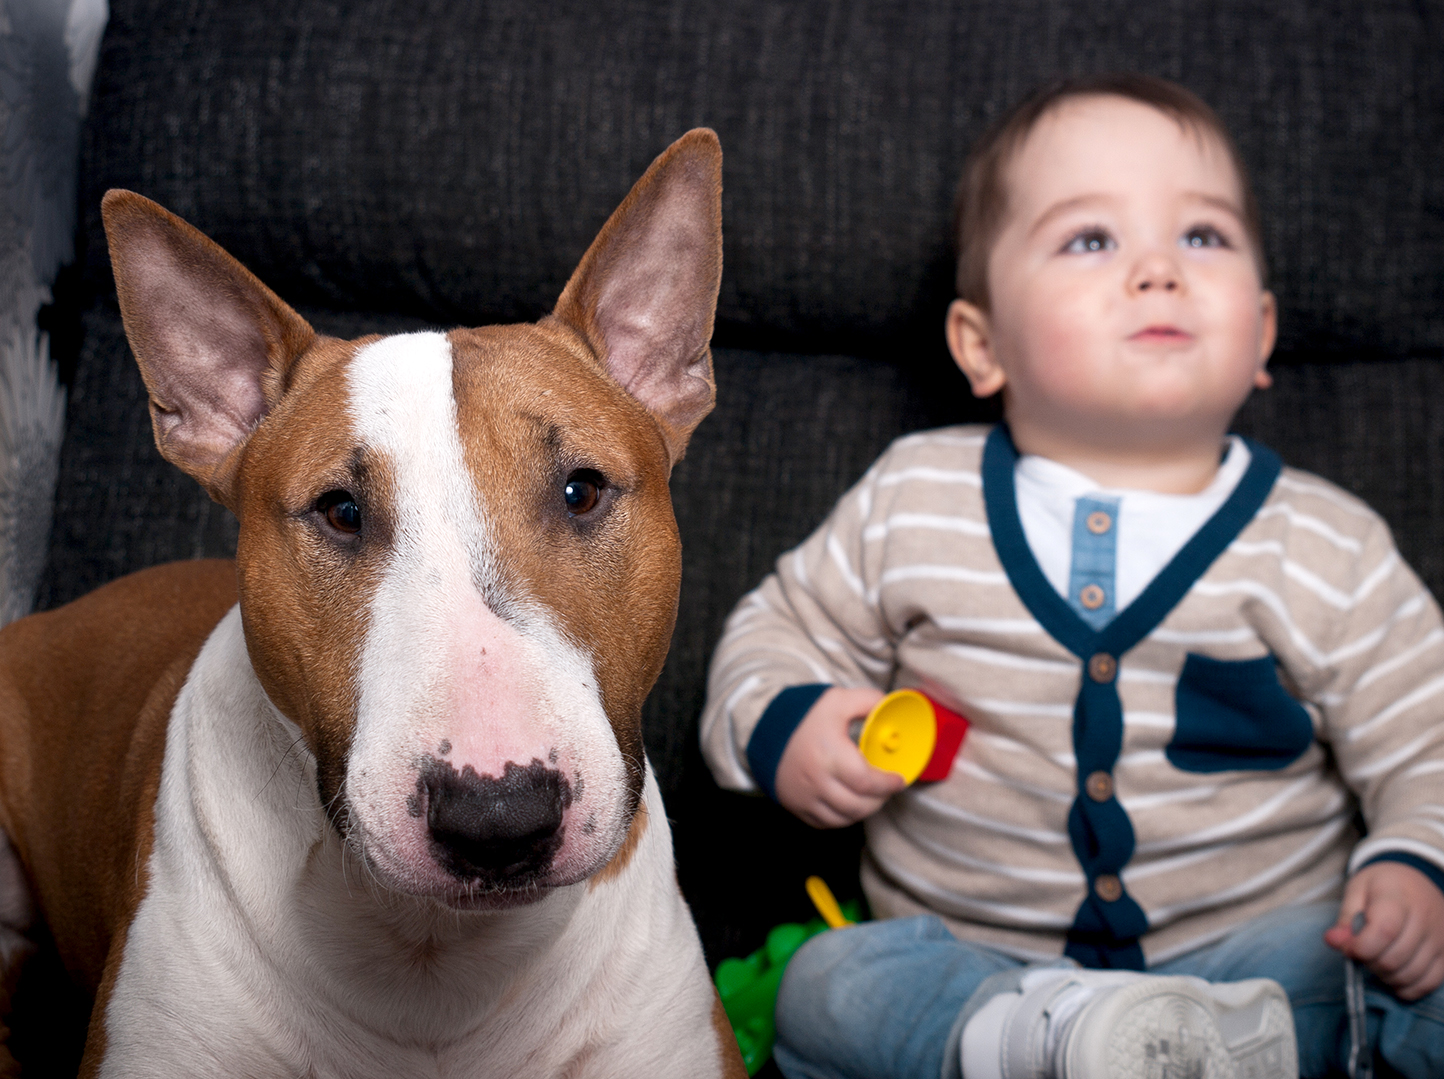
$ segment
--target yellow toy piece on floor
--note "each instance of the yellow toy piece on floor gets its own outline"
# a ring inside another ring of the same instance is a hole
[[[844,915],[841,908],[830,889],[821,877],[814,875],[806,878],[805,888],[816,909],[829,928],[834,929],[841,928],[855,924]]]

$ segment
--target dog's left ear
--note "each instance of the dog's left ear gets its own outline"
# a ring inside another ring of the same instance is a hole
[[[713,407],[716,392],[709,349],[721,276],[721,150],[716,134],[708,129],[694,129],[676,141],[654,161],[599,233],[569,281],[551,317],[579,330],[616,380],[650,411],[660,425],[672,464],[682,457],[692,431]]]

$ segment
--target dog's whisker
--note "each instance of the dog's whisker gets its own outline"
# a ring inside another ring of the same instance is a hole
[[[304,739],[304,733],[298,735],[290,744],[277,762],[266,782],[256,794],[256,800],[261,797],[279,772],[292,752]]]

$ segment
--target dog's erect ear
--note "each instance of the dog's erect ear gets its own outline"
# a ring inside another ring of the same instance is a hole
[[[582,333],[620,385],[645,406],[659,422],[673,464],[682,456],[691,433],[714,405],[715,389],[709,348],[721,275],[721,150],[714,131],[696,128],[680,138],[657,158],[606,223],[570,279],[552,315]]]
[[[311,326],[223,249],[192,226],[150,200],[127,190],[110,190],[102,200],[102,212],[125,330],[149,394],[155,439],[162,455],[198,480],[217,501],[232,506],[234,472],[241,445],[281,395],[290,365],[316,337]]]

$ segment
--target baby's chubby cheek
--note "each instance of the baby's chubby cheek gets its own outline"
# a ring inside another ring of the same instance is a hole
[[[1116,328],[1117,314],[1102,307],[1093,297],[1063,293],[1045,303],[1021,296],[1014,305],[997,304],[992,322],[994,351],[1007,374],[1009,406],[1029,409],[1069,409],[1083,406],[1103,394],[1117,391],[1120,373],[1110,355],[1118,351],[1121,335]]]

